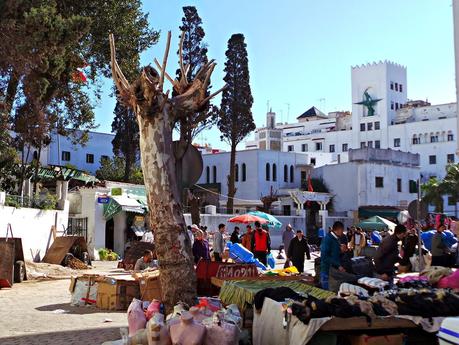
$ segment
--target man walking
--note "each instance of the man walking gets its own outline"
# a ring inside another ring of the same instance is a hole
[[[251,246],[254,257],[266,266],[267,264],[267,254],[271,251],[270,244],[271,244],[270,237],[267,231],[263,230],[259,221],[255,221],[255,229],[254,233],[252,237],[252,242]]]
[[[329,286],[329,272],[331,267],[337,268],[340,272],[345,272],[345,270],[342,266],[340,260],[341,249],[340,246],[340,238],[343,234],[344,230],[344,226],[342,222],[337,221],[333,225],[330,232],[325,236],[322,242],[321,247],[320,281],[323,289],[328,290]]]
[[[224,235],[226,228],[225,224],[219,224],[218,229],[218,230],[215,234],[213,248],[213,253],[215,261],[220,262],[222,262],[222,256],[224,252],[226,244],[225,242]]]
[[[289,245],[291,242],[291,241],[295,236],[295,234],[290,224],[288,224],[285,229],[282,235],[282,239],[284,247],[285,252],[287,255],[288,256],[289,249]]]
[[[354,257],[356,257],[360,256],[361,250],[366,246],[366,242],[365,235],[362,229],[360,228],[356,228],[352,236],[350,245],[353,250]]]
[[[395,264],[401,260],[399,253],[398,242],[404,239],[407,231],[404,225],[398,224],[395,228],[393,234],[385,237],[379,246],[376,252],[374,259],[375,265],[375,269],[376,273],[380,275],[382,279],[391,282],[395,274]]]
[[[305,239],[301,230],[297,230],[296,235],[290,242],[288,249],[287,257],[298,270],[300,273],[304,273],[304,269],[305,253],[308,260],[311,259],[310,255],[309,246],[306,239]]]

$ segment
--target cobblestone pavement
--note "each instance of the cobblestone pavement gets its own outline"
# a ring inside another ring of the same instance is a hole
[[[97,344],[110,340],[120,339],[119,327],[127,327],[127,319],[125,311],[117,312],[102,311],[92,307],[73,307],[69,304],[71,295],[68,290],[70,283],[69,279],[48,281],[27,281],[20,284],[15,284],[13,289],[0,289],[0,345],[25,345],[66,344],[70,345]],[[56,310],[64,310],[64,313],[57,313]],[[113,322],[104,322],[110,318]]]

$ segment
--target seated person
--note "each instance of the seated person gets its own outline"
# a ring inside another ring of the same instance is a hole
[[[150,250],[145,250],[143,256],[137,260],[134,269],[136,271],[141,271],[145,270],[149,268],[157,268],[157,260],[153,260],[153,252]]]

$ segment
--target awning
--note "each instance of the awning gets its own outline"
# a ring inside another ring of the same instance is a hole
[[[395,207],[381,206],[383,207],[367,206],[362,206],[364,207],[359,207],[358,211],[358,215],[360,219],[366,219],[375,216],[379,216],[385,218],[391,218],[396,219],[401,210],[401,209]]]
[[[113,216],[122,211],[129,212],[144,214],[146,210],[142,203],[137,200],[137,197],[131,197],[124,195],[120,196],[111,196],[109,203],[104,205],[104,216],[106,220],[113,218]]]
[[[99,180],[95,177],[80,170],[75,169],[66,167],[59,167],[54,167],[49,168],[45,167],[40,167],[38,173],[39,178],[47,180],[59,179],[63,179],[67,181],[71,179],[81,181],[86,184],[99,182]]]

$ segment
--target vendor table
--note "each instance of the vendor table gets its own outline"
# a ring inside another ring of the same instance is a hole
[[[283,326],[284,314],[281,307],[281,303],[275,301],[269,298],[265,298],[262,311],[254,313],[253,330],[253,345],[287,345],[291,344],[302,345],[306,345],[312,340],[314,336],[337,333],[349,333],[353,331],[365,332],[369,334],[373,331],[387,330],[389,332],[400,333],[404,330],[419,327],[412,321],[404,318],[392,317],[378,317],[371,320],[369,325],[365,317],[339,318],[329,317],[310,320],[309,324],[305,324],[299,320],[296,316],[292,315],[286,327]],[[312,343],[324,344],[325,342],[320,341]]]
[[[223,282],[219,296],[223,303],[228,304],[236,304],[242,311],[248,306],[253,304],[255,294],[260,291],[267,288],[288,287],[299,293],[307,294],[322,299],[336,295],[332,292],[313,287],[307,280],[305,282],[300,279],[293,280],[270,279],[234,280],[227,280]],[[277,277],[281,279],[286,277]]]

